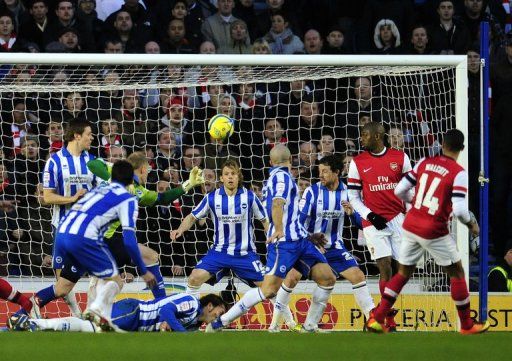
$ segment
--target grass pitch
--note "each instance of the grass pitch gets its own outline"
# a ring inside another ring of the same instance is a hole
[[[177,360],[328,360],[427,360],[431,361],[438,360],[480,360],[507,359],[512,351],[512,334],[507,332],[492,332],[481,335],[464,336],[454,333],[435,333],[401,332],[394,334],[380,335],[358,332],[339,332],[327,334],[299,334],[284,332],[273,334],[256,332],[224,332],[215,334],[193,333],[186,334],[166,333],[96,334],[46,332],[34,333],[16,333],[8,332],[0,333],[0,360],[81,361],[120,360],[124,361]]]

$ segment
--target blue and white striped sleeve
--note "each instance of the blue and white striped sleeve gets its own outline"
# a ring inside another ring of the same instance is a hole
[[[264,207],[262,203],[254,193],[253,192],[253,197],[252,210],[255,218],[259,220],[264,220],[262,219],[268,218]]]
[[[209,194],[207,194],[197,206],[192,210],[191,214],[197,219],[201,219],[206,217],[210,209],[208,199],[209,198]]]
[[[278,172],[275,176],[272,183],[272,189],[273,199],[278,198],[280,198],[286,200],[288,199],[290,191],[290,181],[289,177],[286,173],[282,172]]]
[[[312,207],[313,203],[312,200],[314,196],[313,195],[313,191],[311,186],[305,190],[301,199],[299,203],[300,219],[301,224],[306,224],[307,218],[311,216]]]
[[[130,197],[118,206],[118,216],[121,223],[123,229],[130,229],[135,230],[136,226],[136,222],[138,217],[138,204],[135,197]]]
[[[45,165],[44,171],[43,174],[43,188],[48,189],[56,189],[57,187],[58,168],[55,163],[55,161],[51,158],[49,158]]]

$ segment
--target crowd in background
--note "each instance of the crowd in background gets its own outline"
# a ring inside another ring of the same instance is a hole
[[[317,180],[316,161],[326,155],[336,153],[345,165],[344,178],[350,161],[360,150],[359,128],[370,120],[383,122],[387,128],[389,146],[405,150],[413,161],[439,152],[440,133],[454,126],[453,72],[447,71],[439,78],[418,74],[422,86],[413,77],[400,86],[381,76],[261,83],[230,83],[226,86],[200,85],[213,78],[234,79],[235,68],[181,67],[170,65],[148,70],[148,77],[155,75],[196,82],[198,86],[175,88],[48,93],[34,92],[3,92],[0,101],[2,160],[0,167],[0,190],[4,197],[13,197],[20,202],[16,211],[0,218],[0,273],[32,275],[46,273],[52,242],[49,207],[40,207],[41,197],[40,175],[49,154],[63,148],[62,133],[67,123],[74,119],[86,119],[92,123],[96,138],[91,152],[113,163],[136,150],[146,151],[152,167],[149,188],[161,191],[179,185],[195,165],[205,168],[206,192],[218,186],[218,171],[225,158],[234,157],[241,161],[246,185],[259,192],[267,175],[269,150],[277,143],[286,143],[294,154],[293,171],[302,190]],[[469,131],[468,135],[471,209],[478,214],[480,83],[479,24],[484,20],[491,24],[493,118],[492,123],[492,251],[499,259],[510,247],[509,222],[512,212],[508,212],[512,169],[507,144],[510,132],[507,120],[512,108],[512,34],[507,33],[509,20],[508,7],[500,0],[343,0],[139,0],[62,0],[0,0],[0,52],[101,53],[200,54],[468,54]],[[184,242],[170,243],[169,233],[203,196],[199,191],[182,197],[171,206],[143,209],[139,224],[139,239],[159,251],[166,274],[185,274],[207,250],[212,228],[208,223],[188,234]],[[116,84],[133,68],[111,67],[90,68],[81,75],[88,85]],[[215,141],[206,133],[209,119],[220,112],[236,119],[235,134],[226,141]],[[1,81],[27,85],[42,74],[36,66],[1,66]],[[54,67],[49,74],[52,86],[66,86],[73,82],[73,70],[65,67]],[[346,230],[350,249],[365,262],[366,257],[355,227],[348,226]],[[265,254],[263,233],[257,231],[261,253]]]

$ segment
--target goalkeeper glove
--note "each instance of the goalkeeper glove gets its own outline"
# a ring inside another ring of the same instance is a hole
[[[387,220],[383,217],[380,215],[373,212],[370,212],[367,217],[367,220],[378,230],[382,230],[386,228],[387,226]]]
[[[185,192],[187,192],[191,189],[198,185],[204,184],[206,182],[205,181],[202,174],[202,170],[197,167],[194,167],[191,171],[190,173],[189,180],[188,180],[182,184],[182,186]]]

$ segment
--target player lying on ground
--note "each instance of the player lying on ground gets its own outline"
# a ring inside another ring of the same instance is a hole
[[[147,160],[146,155],[142,152],[134,152],[126,159],[134,167],[134,184],[129,190],[137,199],[141,206],[169,205],[176,199],[194,187],[204,183],[201,172],[198,168],[192,169],[189,179],[181,186],[174,188],[162,193],[151,191],[145,188],[148,173],[151,169]],[[34,298],[36,306],[32,315],[37,318],[41,317],[39,309],[58,297],[63,297],[71,291],[80,278],[75,274],[69,271],[69,266],[64,268],[62,279],[54,286],[47,287],[36,293]],[[119,267],[129,264],[131,260],[124,247],[122,237],[115,232],[119,228],[120,222],[114,222],[105,233],[104,238]],[[159,266],[158,253],[146,246],[138,244],[144,262],[147,268],[157,279],[157,285],[152,288],[154,298],[165,297],[165,290]],[[96,159],[87,163],[87,167],[97,176],[105,181],[110,181],[112,170],[112,165],[105,162],[101,159]]]
[[[290,172],[291,162],[291,154],[288,148],[282,145],[277,145],[270,151],[271,168],[269,177],[263,191],[267,213],[270,219],[270,226],[267,233],[268,237],[267,266],[262,286],[250,290],[226,313],[207,327],[207,331],[219,330],[247,312],[252,307],[262,301],[275,297],[286,275],[294,267],[306,277],[310,276],[319,286],[313,292],[311,305],[303,328],[307,331],[314,331],[323,313],[329,296],[334,286],[336,279],[325,258],[321,253],[308,239],[308,233],[300,221],[299,216],[299,195],[298,188]]]
[[[112,322],[119,330],[144,332],[165,331],[181,332],[197,330],[203,323],[210,323],[226,311],[226,306],[222,298],[214,294],[209,294],[199,299],[193,296],[182,293],[168,296],[160,299],[145,301],[129,298],[114,302],[110,316]],[[77,332],[101,332],[101,328],[92,322],[73,317],[49,319],[33,319],[25,315],[13,315],[8,320],[8,327],[15,331],[43,331],[47,330]]]
[[[111,308],[115,297],[120,291],[124,283],[118,272],[118,267],[110,251],[104,241],[103,237],[108,225],[115,221],[119,220],[122,224],[124,245],[149,288],[153,287],[156,283],[155,277],[146,267],[143,261],[137,244],[135,227],[138,214],[138,204],[136,198],[128,192],[128,188],[133,182],[133,167],[129,162],[120,160],[112,167],[112,183],[99,186],[89,192],[73,206],[60,222],[56,234],[56,243],[58,250],[63,256],[64,264],[72,266],[80,276],[87,271],[92,276],[98,278],[88,296],[88,307],[83,316],[106,328],[113,327],[110,322]]]
[[[254,192],[243,187],[243,178],[239,164],[234,160],[227,159],[222,166],[221,187],[207,194],[199,204],[182,222],[178,229],[171,232],[171,237],[173,241],[180,237],[193,226],[196,221],[204,218],[209,214],[214,222],[214,244],[208,252],[198,263],[188,278],[187,293],[198,296],[201,285],[207,281],[213,276],[217,280],[221,279],[227,270],[232,270],[237,277],[251,286],[260,285],[263,280],[263,266],[257,253],[254,241],[253,218],[261,221],[266,232],[268,228],[268,221],[264,207]]]
[[[412,201],[413,206],[406,215],[403,225],[404,237],[401,243],[398,273],[387,283],[379,306],[372,312],[367,324],[368,329],[377,332],[386,332],[387,328],[383,321],[396,300],[399,294],[414,272],[417,263],[423,256],[424,252],[428,251],[439,266],[443,266],[450,278],[450,291],[457,308],[463,334],[473,334],[487,331],[489,323],[484,324],[473,321],[470,316],[470,298],[460,257],[455,240],[449,233],[449,224],[451,212],[468,227],[473,236],[478,236],[479,228],[476,219],[472,218],[468,209],[467,200],[468,178],[467,173],[457,162],[458,156],[464,148],[464,134],[456,129],[452,129],[444,134],[442,146],[443,155],[423,159],[400,181],[395,190],[397,196],[407,202]],[[415,187],[415,197],[411,199],[409,190]]]
[[[363,231],[372,259],[376,261],[380,273],[379,288],[383,296],[386,283],[391,279],[393,273],[392,262],[398,260],[400,245],[402,237],[402,226],[405,210],[405,203],[394,194],[394,188],[406,173],[411,170],[410,158],[402,151],[385,147],[385,130],[383,124],[376,122],[369,122],[363,128],[361,134],[361,144],[366,151],[355,157],[350,163],[348,179],[348,191],[350,202],[355,211],[363,218]],[[391,310],[385,321],[391,331],[397,330],[394,318],[397,310]]]
[[[306,228],[309,233],[321,233],[327,236],[327,243],[323,246],[325,256],[334,273],[341,276],[351,282],[356,302],[367,318],[371,310],[375,307],[367,286],[365,276],[358,266],[357,262],[346,249],[343,242],[343,231],[345,214],[351,216],[354,212],[349,203],[346,187],[340,180],[343,163],[336,157],[331,155],[323,158],[319,161],[319,175],[320,181],[306,189],[299,204],[300,210],[300,221]],[[280,316],[284,318],[286,324],[293,327],[293,322],[290,321],[291,313],[288,305],[292,291],[301,278],[301,274],[293,268],[288,274],[277,293],[272,320],[269,330],[275,332],[280,330]]]

